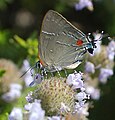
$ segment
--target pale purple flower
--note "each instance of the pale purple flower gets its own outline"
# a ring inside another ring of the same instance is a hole
[[[13,101],[21,96],[21,92],[22,86],[18,84],[14,84],[16,83],[12,84],[11,83],[9,92],[6,93],[2,95],[2,99],[3,99],[7,102],[12,102]]]
[[[45,115],[45,111],[41,108],[41,105],[40,100],[35,100],[32,104],[31,102],[32,106],[30,107],[29,114],[30,112],[29,119],[30,120],[44,120]]]
[[[25,105],[24,108],[25,110],[30,111],[30,110],[32,107],[32,103],[29,103]]]
[[[90,73],[94,73],[95,72],[95,68],[94,64],[90,62],[86,62],[85,67],[85,72]]]
[[[31,69],[29,62],[26,60],[24,60],[22,70],[24,72],[29,70],[30,68],[30,72],[28,72],[24,75],[24,79],[26,87],[33,86],[37,84],[40,84],[42,80],[42,77],[39,73],[35,74],[33,69]]]
[[[100,96],[100,90],[95,88],[91,86],[87,86],[86,89],[86,93],[90,94],[91,98],[95,100],[99,100]]]
[[[79,103],[80,102],[75,102],[75,106],[74,107],[75,111],[74,109],[75,113],[79,111],[78,110],[82,107]]]
[[[82,100],[84,101],[76,102],[75,101],[74,112],[77,112],[78,114],[78,112],[85,104],[86,100]]]
[[[31,77],[30,73],[26,73],[24,80],[25,82],[26,87],[30,87],[30,85],[34,80],[32,76]]]
[[[101,83],[106,83],[108,78],[109,77],[113,75],[113,70],[112,69],[102,68],[101,67],[100,72],[99,79]]]
[[[26,104],[24,107],[25,110],[30,111],[32,108],[34,102],[35,104],[36,102],[40,104],[41,102],[41,100],[39,100],[35,99],[33,103],[31,103]]]
[[[84,103],[82,106],[82,108],[76,101],[76,106],[75,107],[77,108],[75,108],[78,114],[88,116],[89,114],[88,110],[89,106],[89,104],[88,103]]]
[[[24,106],[25,110],[27,110],[29,112],[29,116],[28,120],[44,120],[45,115],[45,111],[41,108],[41,100],[39,100],[35,99],[33,103],[29,103]]]
[[[36,83],[39,84],[42,82],[42,76],[38,73],[34,75],[34,79],[30,84],[29,86],[32,86],[36,84]]]
[[[22,71],[24,72],[28,69],[30,68],[30,64],[29,64],[28,60],[25,59],[23,62]]]
[[[20,108],[13,108],[13,109],[10,114],[8,118],[8,120],[23,120],[23,116],[22,109]]]
[[[76,3],[75,6],[76,10],[81,10],[86,7],[90,9],[91,10],[93,10],[93,4],[91,0],[79,0],[79,3]]]
[[[89,95],[87,94],[85,93],[87,92],[82,92],[84,91],[80,92],[75,95],[75,99],[79,101],[82,101],[86,99],[89,99]]]
[[[82,77],[82,73],[80,71],[79,73],[75,72],[76,73],[70,74],[69,75],[67,78],[66,82],[67,84],[72,86],[73,89],[76,89],[81,88],[82,89],[84,85],[83,82]]]
[[[22,90],[22,86],[21,85],[16,83],[12,83],[11,85],[10,83],[10,89],[13,89]]]
[[[107,47],[107,55],[109,59],[110,60],[114,60],[115,52],[115,41],[112,40]]]
[[[29,86],[34,80],[30,73],[31,72],[27,72],[24,76],[24,80],[26,87],[30,87]],[[28,61],[29,60],[25,60],[23,61],[22,72],[24,72],[30,69],[30,65]]]
[[[28,103],[29,102],[30,103],[34,101],[32,100],[34,100],[32,96],[33,92],[31,90],[26,97],[25,97]]]
[[[79,102],[76,102],[75,109],[75,113],[77,110],[78,112],[80,108],[81,109],[84,105],[86,101],[86,99],[89,99],[90,98],[89,94],[86,94],[84,84],[82,79],[82,75],[83,75],[81,72],[77,73],[76,70],[73,74],[69,74],[68,78],[67,76],[67,81],[66,81],[68,85],[70,85],[72,88],[73,89],[75,90],[80,89],[80,93],[79,91],[75,96],[75,99]]]
[[[77,81],[73,81],[73,84],[72,89],[79,89],[79,88],[83,90],[82,88],[84,87],[83,81],[81,80],[75,80]]]
[[[89,94],[88,94],[85,92],[82,91],[78,93],[75,95],[75,99],[79,102],[75,102],[75,107],[74,105],[75,109],[74,107],[75,110],[74,111],[78,113],[81,113],[81,110],[83,110],[83,108],[86,102],[87,101],[85,100],[90,98]]]

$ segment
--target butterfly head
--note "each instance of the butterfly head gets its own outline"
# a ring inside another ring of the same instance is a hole
[[[90,54],[93,54],[94,50],[94,48],[97,48],[96,43],[92,42],[91,42],[87,44],[87,49]]]
[[[96,43],[96,42],[101,40],[103,37],[103,31],[100,33],[96,33],[92,35],[90,32],[87,37],[88,41],[87,45],[87,49],[90,54],[93,54],[95,48],[97,48]]]

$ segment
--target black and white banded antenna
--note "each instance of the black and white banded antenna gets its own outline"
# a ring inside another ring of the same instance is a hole
[[[32,77],[33,75],[32,70],[35,68],[40,68],[40,61],[37,61],[35,65],[31,67],[30,67],[19,77],[22,78],[29,70]]]

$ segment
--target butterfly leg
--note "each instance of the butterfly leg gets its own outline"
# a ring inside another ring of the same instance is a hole
[[[50,72],[51,76],[54,77],[54,76],[53,72]]]
[[[68,70],[64,69],[64,74],[65,72],[66,78],[68,76],[67,71]]]
[[[58,73],[59,77],[61,77],[61,75],[58,69],[54,66],[53,66],[57,73]]]
[[[44,69],[44,73],[47,80],[48,76],[46,69]]]

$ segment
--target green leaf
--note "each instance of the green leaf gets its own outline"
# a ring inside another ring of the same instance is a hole
[[[0,77],[2,77],[6,71],[1,69],[0,70]]]
[[[20,37],[16,35],[14,35],[15,40],[19,43],[22,47],[27,48],[27,44],[25,40]]]

